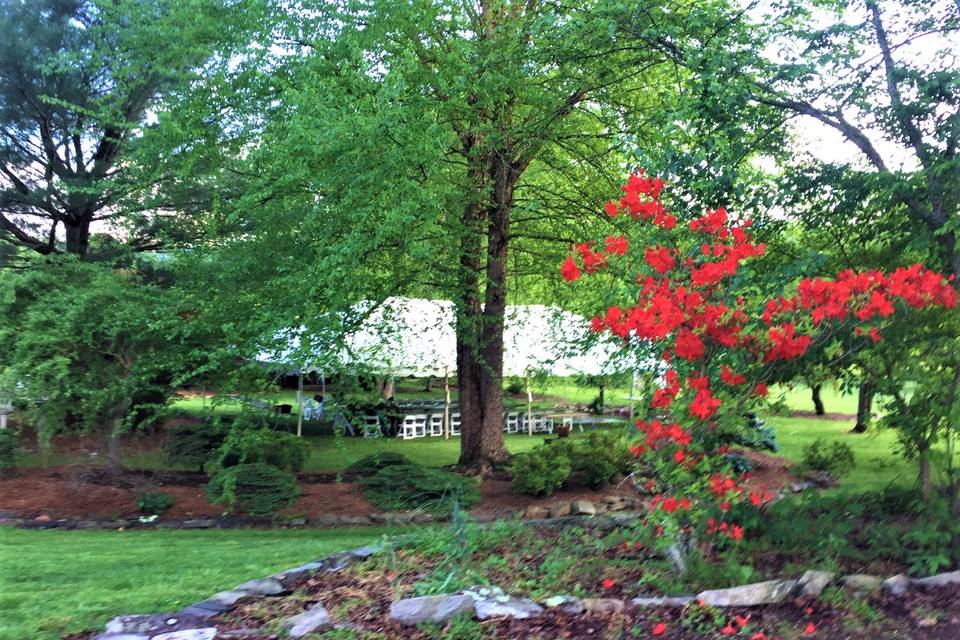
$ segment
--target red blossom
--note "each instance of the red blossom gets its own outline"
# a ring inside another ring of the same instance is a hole
[[[572,282],[578,280],[581,275],[581,271],[573,258],[568,256],[561,266],[561,276],[568,282]]]
[[[611,255],[623,256],[627,253],[628,245],[627,239],[622,235],[618,236],[608,236],[605,240],[605,251]]]
[[[660,622],[662,623],[657,623],[652,627],[651,634],[653,636],[661,636],[666,632],[667,628],[667,624]]]

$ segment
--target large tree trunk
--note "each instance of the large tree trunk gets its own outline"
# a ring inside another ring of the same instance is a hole
[[[471,168],[474,185],[491,180],[494,189],[487,197],[487,203],[478,200],[467,206],[464,215],[465,229],[461,244],[461,300],[458,314],[457,341],[458,371],[462,427],[460,465],[470,471],[483,475],[510,459],[503,440],[502,415],[503,327],[506,304],[506,278],[509,219],[515,179],[508,164],[499,158],[491,158],[482,165],[478,162]],[[481,236],[484,221],[487,226],[487,257],[484,302],[482,309],[480,303]],[[480,176],[481,166],[490,170],[488,175]]]
[[[66,240],[66,252],[83,257],[86,256],[89,248],[90,222],[89,217],[79,217],[69,216],[64,221],[64,225]]]
[[[863,433],[867,431],[871,417],[873,396],[874,393],[872,384],[868,381],[863,381],[859,387],[857,415],[856,422],[853,431],[857,433]]]
[[[815,410],[815,414],[819,416],[825,415],[825,408],[821,397],[822,383],[818,383],[811,386],[811,395]]]

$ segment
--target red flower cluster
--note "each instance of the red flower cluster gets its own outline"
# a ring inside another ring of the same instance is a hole
[[[664,182],[641,172],[630,176],[619,200],[606,203],[605,210],[614,219],[623,213],[656,226],[657,242],[642,248],[630,245],[625,235],[608,235],[601,251],[589,243],[576,245],[561,267],[561,275],[570,282],[606,267],[613,258],[636,254],[617,264],[638,265],[643,270],[635,276],[636,296],[629,304],[610,306],[591,320],[594,332],[608,331],[626,341],[641,341],[655,345],[670,367],[661,386],[653,391],[651,405],[657,419],[639,419],[636,424],[644,438],[631,449],[658,478],[648,485],[683,486],[684,498],[657,496],[653,503],[659,533],[683,531],[696,516],[688,512],[682,526],[670,526],[664,514],[690,511],[702,513],[702,518],[730,511],[733,502],[760,508],[774,497],[762,489],[746,492],[732,476],[716,435],[740,419],[751,403],[769,392],[760,375],[764,365],[799,358],[808,352],[822,323],[852,321],[854,334],[878,342],[884,321],[901,306],[918,309],[933,306],[954,308],[958,295],[948,279],[917,264],[888,273],[843,271],[834,279],[804,279],[793,296],[780,296],[757,308],[730,289],[743,263],[763,254],[766,246],[752,241],[749,222],[735,223],[724,208],[709,210],[680,229],[660,199]],[[744,528],[731,522],[708,521],[707,531],[737,542],[744,536]]]
[[[768,332],[770,346],[764,358],[765,363],[780,360],[790,360],[804,355],[812,342],[812,337],[808,335],[797,335],[794,324],[784,323],[779,328],[771,327]]]
[[[636,422],[637,429],[645,435],[645,445],[653,451],[663,445],[672,443],[684,447],[688,446],[692,440],[692,436],[679,425],[675,423],[667,425],[656,419],[648,422],[641,419]]]

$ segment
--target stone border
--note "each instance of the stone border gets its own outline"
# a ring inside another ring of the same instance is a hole
[[[359,516],[351,515],[324,514],[311,518],[292,518],[284,520],[238,516],[224,516],[208,518],[159,518],[149,521],[134,517],[110,519],[89,519],[61,518],[55,519],[43,516],[31,519],[0,511],[0,525],[26,529],[211,529],[258,528],[349,527],[422,524],[447,520],[448,516],[419,511],[385,512]],[[572,515],[590,515],[626,511],[643,507],[644,499],[630,496],[608,496],[598,501],[580,500],[558,502],[544,506],[533,505],[521,510],[471,516],[475,521],[488,522],[499,519],[514,519],[540,521],[550,518],[556,519]]]
[[[638,608],[685,607],[694,603],[722,608],[760,606],[780,603],[790,597],[816,597],[828,586],[837,583],[858,596],[882,590],[898,597],[912,590],[960,584],[960,570],[917,579],[900,574],[884,579],[873,575],[855,574],[839,577],[834,573],[810,570],[796,579],[779,579],[680,596],[637,597],[627,600],[608,598],[579,598],[561,594],[546,598],[539,602],[511,596],[496,587],[472,588],[454,594],[405,598],[391,604],[389,616],[400,624],[444,623],[460,615],[470,615],[479,620],[502,617],[523,619],[537,616],[549,608],[573,615],[586,611],[608,615]],[[328,556],[260,579],[251,580],[186,607],[176,614],[119,615],[107,623],[105,632],[96,636],[94,640],[213,640],[217,638],[241,638],[258,633],[255,629],[221,632],[208,621],[242,604],[288,594],[316,573],[341,571],[382,551],[382,546],[363,546]],[[318,602],[302,612],[279,622],[287,637],[296,638],[337,627],[323,604]],[[595,528],[608,529],[638,520],[640,514],[619,513],[599,518],[577,515],[528,521],[524,523],[562,527],[586,522]]]

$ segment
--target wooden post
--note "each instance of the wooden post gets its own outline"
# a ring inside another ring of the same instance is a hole
[[[302,437],[303,413],[303,383],[304,377],[302,368],[300,369],[298,380],[298,393],[297,391],[298,407],[297,432],[297,437]]]
[[[527,411],[528,436],[532,437],[533,433],[532,416],[532,393],[529,373],[526,374],[526,387],[528,404]]]
[[[444,415],[443,419],[444,431],[444,435],[445,439],[449,439],[450,435],[450,389],[448,372],[445,369],[444,374],[445,400],[444,407]]]

